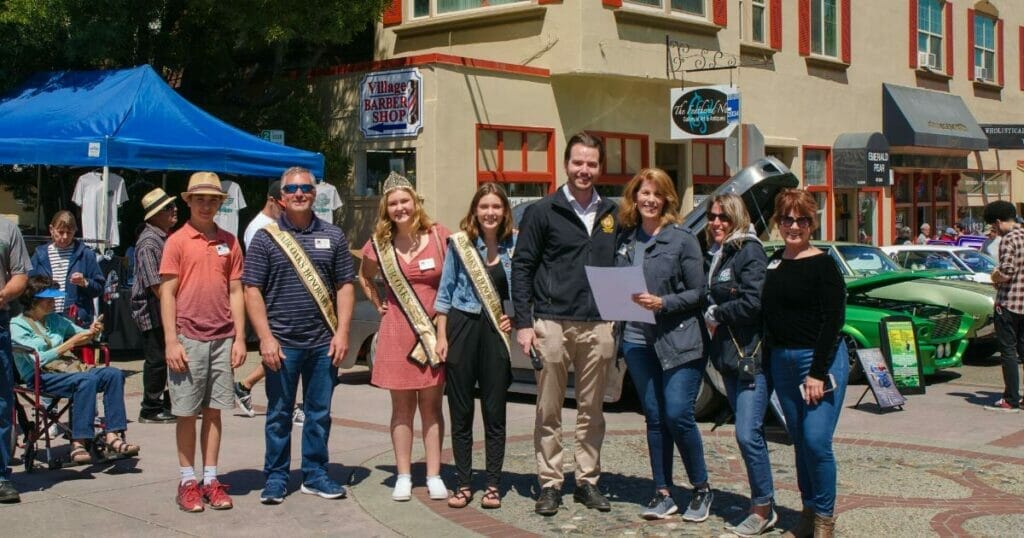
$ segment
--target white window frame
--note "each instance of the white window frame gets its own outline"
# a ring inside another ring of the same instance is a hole
[[[750,31],[749,38],[753,43],[766,44],[769,39],[768,35],[770,30],[769,14],[768,12],[769,8],[767,0],[750,0]],[[757,39],[756,34],[757,26],[754,14],[758,8],[761,12],[761,23],[760,25],[761,39]]]
[[[624,0],[624,5],[644,9],[648,9],[660,11],[667,15],[690,17],[705,20],[709,20],[708,0],[699,0],[703,13],[697,13],[681,9],[672,8],[672,0],[657,0],[657,5],[653,5],[654,2],[642,0]]]
[[[931,67],[937,69],[943,69],[945,62],[943,51],[944,51],[944,34],[946,31],[945,26],[944,2],[940,0],[919,0],[918,9],[918,24],[916,38],[917,45],[919,53],[934,54],[936,59],[935,65],[931,66],[927,66],[922,62],[918,62],[919,67]],[[937,34],[931,31],[930,27],[926,28],[922,26],[921,6],[933,2],[938,7],[939,27],[941,33]],[[926,48],[921,49],[921,36],[925,37]],[[937,40],[938,44],[936,49],[931,48],[933,40]]]
[[[485,5],[448,11],[443,13],[438,10],[438,0],[425,0],[428,4],[428,14],[417,15],[416,10],[417,0],[406,0],[412,20],[423,20],[435,17],[454,16],[475,13],[485,10],[506,7],[510,5],[521,4],[531,4],[535,0],[488,0],[491,2],[503,2],[499,4]]]
[[[977,68],[981,67],[987,69],[987,76],[981,79],[987,82],[994,82],[996,79],[996,71],[998,67],[997,46],[996,42],[997,28],[999,21],[995,18],[985,14],[977,13],[975,15],[974,42],[973,44],[974,64],[977,74]],[[991,48],[982,45],[978,30],[985,26],[979,26],[979,20],[986,20],[991,22],[991,27],[992,33],[990,37],[992,45]],[[987,55],[991,57],[991,64],[986,64],[984,61]],[[982,62],[978,62],[978,53],[981,52],[981,58]]]
[[[840,54],[840,44],[841,38],[840,34],[842,27],[840,19],[841,16],[840,11],[839,0],[811,0],[812,4],[810,16],[811,53],[823,57],[838,58]],[[831,3],[834,11],[834,29],[833,34],[835,41],[833,45],[835,51],[834,54],[829,54],[826,50],[826,34],[827,26],[825,14],[825,3]],[[816,7],[820,15],[820,19],[817,24],[820,38],[820,42],[816,42],[814,36],[815,24],[814,15]]]

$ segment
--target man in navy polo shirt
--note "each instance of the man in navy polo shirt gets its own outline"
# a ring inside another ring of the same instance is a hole
[[[348,336],[354,303],[354,272],[348,243],[340,228],[315,217],[312,208],[316,195],[314,178],[309,170],[294,166],[282,173],[281,186],[284,211],[276,222],[256,233],[246,254],[243,277],[247,310],[253,327],[260,340],[260,352],[265,370],[268,405],[265,433],[266,447],[264,470],[266,483],[259,499],[265,504],[280,504],[286,495],[290,464],[292,416],[299,376],[304,387],[303,404],[306,419],[302,435],[302,492],[330,499],[345,497],[345,488],[327,477],[328,441],[331,426],[330,409],[337,369],[349,348]],[[315,274],[298,272],[296,267],[308,263],[315,269]],[[332,333],[330,317],[337,319],[336,330]],[[319,289],[320,303],[313,299]]]

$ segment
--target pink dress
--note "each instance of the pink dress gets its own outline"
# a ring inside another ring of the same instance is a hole
[[[444,366],[434,368],[428,365],[421,366],[408,357],[418,340],[389,286],[387,292],[388,309],[380,322],[371,380],[372,385],[391,390],[416,390],[436,386],[444,383]],[[429,232],[426,237],[428,244],[417,256],[407,263],[397,256],[400,267],[429,316],[433,318],[435,314],[434,304],[441,277],[446,242],[450,232],[441,225],[435,225],[437,233]],[[367,241],[362,250],[363,258],[378,261],[371,242]]]

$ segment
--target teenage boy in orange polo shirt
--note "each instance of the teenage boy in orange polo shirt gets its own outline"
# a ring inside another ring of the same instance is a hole
[[[217,175],[210,172],[197,172],[191,176],[187,191],[180,194],[192,212],[189,221],[167,239],[160,266],[161,284],[161,315],[164,331],[172,412],[177,417],[176,438],[180,469],[180,482],[176,500],[180,509],[187,512],[202,512],[206,502],[213,509],[230,509],[233,505],[226,486],[216,479],[221,432],[221,411],[234,408],[233,369],[242,365],[246,355],[244,325],[244,301],[241,281],[243,256],[236,238],[216,225],[213,219],[225,197]],[[203,416],[200,438],[204,467],[202,488],[197,482],[195,475],[196,418],[201,411]]]

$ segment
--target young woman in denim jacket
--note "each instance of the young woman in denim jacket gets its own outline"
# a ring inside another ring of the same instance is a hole
[[[471,487],[474,401],[474,388],[479,382],[485,437],[487,488],[481,503],[484,508],[500,508],[500,480],[504,457],[506,433],[506,394],[512,379],[510,360],[504,341],[490,320],[458,254],[450,240],[435,305],[437,328],[437,354],[446,361],[447,391],[451,422],[453,452],[459,484],[448,504],[455,509],[465,507],[473,498]],[[510,298],[511,257],[514,249],[513,224],[509,200],[503,189],[495,183],[486,183],[478,189],[460,226],[474,244],[486,268],[487,274],[503,303]],[[500,331],[511,332],[511,321],[504,313],[500,319]]]
[[[648,292],[634,295],[633,301],[654,313],[655,323],[626,322],[622,327],[623,353],[644,410],[655,494],[641,516],[647,519],[662,519],[676,512],[677,508],[671,494],[674,444],[680,451],[688,477],[694,489],[683,515],[684,520],[697,522],[707,519],[713,497],[709,484],[701,436],[695,421],[695,403],[706,364],[700,306],[706,283],[700,245],[693,235],[679,226],[679,199],[668,175],[660,169],[643,169],[625,187],[619,217],[623,229],[616,255],[616,266],[642,265]]]
[[[751,509],[749,515],[731,530],[741,536],[759,535],[773,527],[778,518],[773,509],[773,483],[763,423],[770,392],[765,372],[767,365],[763,360],[761,304],[761,294],[765,278],[767,259],[761,243],[752,229],[749,216],[741,198],[733,193],[712,197],[707,214],[707,237],[712,258],[708,279],[707,307],[704,319],[712,335],[709,356],[722,376],[728,399],[736,418],[735,436],[746,467],[751,493]]]

